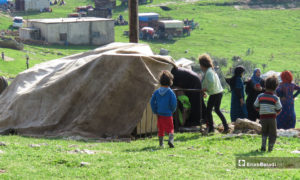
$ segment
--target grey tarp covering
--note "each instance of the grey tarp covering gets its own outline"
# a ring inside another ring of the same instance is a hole
[[[149,46],[141,44],[117,43],[113,43],[95,50],[47,62],[38,65],[19,74],[7,89],[3,93],[0,98],[0,134],[10,129],[16,130],[18,134],[33,136],[74,136],[93,137],[129,135],[134,129],[139,121],[142,119],[143,113],[157,84],[157,76],[160,71],[164,69],[172,69],[173,60],[169,57],[154,56]]]

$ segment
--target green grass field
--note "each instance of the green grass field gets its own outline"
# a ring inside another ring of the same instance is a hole
[[[1,136],[0,141],[7,143],[7,146],[0,146],[0,150],[4,152],[0,156],[0,178],[3,179],[208,179],[212,180],[219,179],[291,179],[295,180],[300,178],[300,169],[236,169],[235,157],[240,156],[269,157],[299,157],[299,155],[290,153],[299,147],[299,139],[293,138],[279,138],[275,147],[275,151],[271,153],[264,153],[256,152],[260,144],[260,137],[243,136],[226,140],[220,135],[201,137],[199,134],[193,133],[188,134],[176,134],[175,141],[176,148],[172,149],[167,148],[163,149],[157,149],[158,139],[154,138],[143,140],[132,141],[131,143],[103,143],[76,141],[49,139],[38,139],[15,136]],[[83,150],[85,149],[97,152],[95,154],[71,154],[68,152],[76,150]],[[80,162],[87,162],[91,165],[84,167],[80,166]],[[40,144],[40,147],[29,147],[33,144]],[[1,174],[1,170],[6,171]]]
[[[157,149],[157,138],[134,141],[130,143],[103,143],[75,141],[70,141],[59,139],[38,139],[15,136],[0,136],[0,141],[6,142],[8,146],[0,146],[0,163],[0,179],[152,179],[300,179],[300,172],[296,169],[275,170],[249,169],[244,170],[235,168],[235,156],[291,157],[300,157],[290,151],[299,150],[300,143],[299,138],[279,138],[274,152],[262,154],[254,151],[260,146],[260,138],[247,136],[225,140],[219,135],[202,138],[199,134],[191,133],[189,134],[176,134],[176,149]],[[233,0],[206,0],[193,3],[181,0],[154,0],[153,4],[143,5],[139,7],[139,12],[156,12],[165,17],[169,16],[180,20],[188,18],[193,19],[200,24],[200,28],[192,32],[190,37],[177,38],[173,41],[160,41],[140,42],[149,44],[155,53],[159,52],[160,48],[170,49],[170,55],[175,59],[196,57],[203,53],[209,53],[214,56],[228,59],[229,65],[224,71],[229,70],[232,56],[239,56],[256,64],[262,69],[262,64],[267,64],[265,71],[272,70],[278,71],[289,70],[299,73],[300,65],[300,11],[293,9],[271,9],[267,10],[249,9],[238,10],[231,6],[217,6],[213,3],[234,2]],[[30,58],[30,66],[46,61],[93,49],[93,46],[38,46],[26,45],[23,51],[0,48],[0,52],[4,51],[6,56],[15,60],[6,62],[0,61],[0,74],[9,77],[14,77],[26,68],[25,61],[26,53]],[[76,6],[92,4],[92,0],[66,0],[67,6],[53,6],[53,13],[38,13],[16,14],[26,19],[39,18],[65,17],[74,10]],[[128,37],[123,35],[123,31],[128,30],[128,26],[116,26],[115,31],[115,39],[119,42],[128,42]],[[68,152],[77,149],[86,149],[100,151],[94,155],[83,154],[69,154]],[[12,20],[0,14],[0,30],[9,28]],[[128,11],[124,8],[119,6],[114,11],[114,19],[121,13],[128,20]],[[229,112],[230,106],[230,94],[226,93],[223,100],[222,108]],[[300,102],[298,98],[295,102],[295,107],[298,121],[300,118]],[[156,6],[164,3],[173,10],[165,11]],[[39,144],[45,142],[49,145],[33,148],[28,144]],[[82,161],[92,163],[87,167],[79,167]],[[253,54],[247,56],[246,52],[249,48],[253,49]],[[227,121],[230,121],[229,113],[226,113]],[[221,123],[216,116],[216,124]],[[299,120],[296,126],[300,128]],[[275,58],[270,60],[271,55]]]

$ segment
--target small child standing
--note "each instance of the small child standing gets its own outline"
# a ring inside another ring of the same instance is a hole
[[[259,111],[260,116],[260,120],[262,127],[262,142],[261,151],[266,151],[266,147],[267,139],[269,136],[269,140],[268,151],[271,152],[272,151],[277,137],[277,129],[276,116],[281,112],[282,106],[279,97],[277,97],[274,93],[279,84],[278,78],[276,76],[272,76],[267,78],[265,85],[266,87],[266,91],[258,96],[254,104],[255,108]]]
[[[157,125],[158,129],[159,143],[160,147],[164,147],[163,140],[165,133],[165,132],[169,134],[169,139],[168,144],[170,148],[174,148],[174,135],[173,114],[176,110],[177,102],[176,96],[174,93],[170,88],[170,87],[173,83],[173,75],[168,71],[162,71],[159,76],[159,79],[161,87],[154,92],[151,99],[151,107],[154,114],[157,114],[158,120]]]

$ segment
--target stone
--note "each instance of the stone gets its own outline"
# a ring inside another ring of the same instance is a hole
[[[260,134],[261,132],[261,128],[262,130],[261,124],[260,124],[256,122],[251,121],[247,119],[237,119],[234,125],[234,130],[240,130],[244,132],[244,131],[248,132],[250,130],[255,130],[257,134]]]
[[[7,146],[6,143],[2,142],[0,142],[0,146]]]
[[[88,150],[89,149],[84,149],[83,152],[87,154],[96,154],[96,151]]]
[[[3,173],[7,172],[5,171],[7,170],[0,169],[0,174]]]
[[[72,148],[73,147],[78,147],[78,145],[69,145],[68,147]]]
[[[300,154],[300,151],[298,150],[294,150],[296,151],[292,151],[291,153],[296,154]]]
[[[69,154],[85,154],[92,155],[98,153],[108,154],[112,154],[112,152],[108,151],[96,151],[85,149],[82,150],[78,149],[74,149],[76,150],[68,151]]]
[[[165,56],[169,54],[169,51],[166,49],[161,48],[160,51],[159,55],[165,55]]]
[[[0,154],[3,154],[5,152],[1,150],[0,149]]]
[[[44,146],[48,146],[50,144],[45,143],[41,143],[37,145]]]
[[[225,154],[218,152],[217,151],[217,155],[223,156]]]
[[[84,167],[85,166],[89,166],[91,164],[88,162],[82,162],[81,161],[80,166]]]
[[[284,130],[285,129],[280,129],[278,130],[277,131],[277,136],[286,137],[295,137],[300,136],[300,132],[298,130],[294,129]]]
[[[30,144],[29,146],[33,148],[42,146],[38,144]]]

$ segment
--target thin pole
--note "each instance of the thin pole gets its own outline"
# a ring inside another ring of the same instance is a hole
[[[151,135],[150,135],[152,139],[152,134],[153,134],[152,130],[153,124],[153,120],[154,116],[153,118],[153,113],[151,113]]]
[[[129,0],[128,6],[129,8],[129,38],[131,43],[138,43],[139,39],[139,32],[138,11],[138,0]]]
[[[148,106],[147,104],[146,111],[146,116],[145,129],[145,136],[147,137],[148,134],[147,129],[148,113]]]

